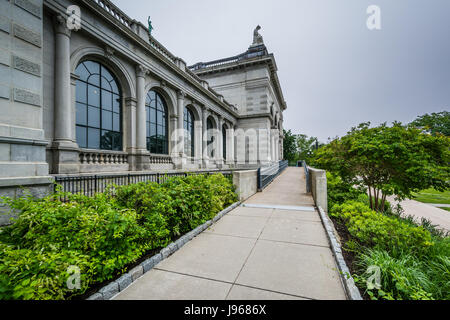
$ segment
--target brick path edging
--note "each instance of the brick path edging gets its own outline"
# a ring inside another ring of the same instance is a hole
[[[340,245],[335,234],[335,232],[332,226],[332,223],[328,216],[320,206],[318,208],[322,222],[326,230],[327,236],[334,256],[339,269],[339,274],[345,290],[347,297],[351,300],[363,300],[361,296],[358,288],[357,288],[344,259],[342,254],[342,250]]]
[[[214,223],[220,220],[225,215],[240,205],[242,201],[238,201],[217,214],[213,219],[208,221],[181,237],[176,241],[164,248],[157,254],[146,260],[139,265],[123,275],[121,277],[105,286],[91,296],[86,300],[109,300],[132,284],[135,281],[151,270],[162,261],[167,258],[208,228]]]

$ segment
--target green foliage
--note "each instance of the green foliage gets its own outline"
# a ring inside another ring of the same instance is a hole
[[[445,256],[440,256],[429,259],[420,259],[410,253],[404,253],[396,258],[387,251],[379,249],[368,249],[363,253],[358,256],[355,264],[360,276],[355,276],[357,280],[357,284],[364,289],[372,299],[420,300],[445,299],[450,299],[450,275],[449,271],[450,265],[450,258]],[[371,266],[377,266],[381,270],[380,279],[381,288],[373,288],[368,286],[368,281],[372,273],[368,272]]]
[[[109,280],[121,273],[126,266],[136,261],[147,251],[163,247],[178,237],[210,219],[225,207],[238,200],[231,183],[222,174],[207,176],[193,176],[171,179],[164,184],[148,183],[119,187],[115,187],[115,197],[110,196],[110,192],[89,197],[78,195],[66,194],[68,201],[64,203],[58,200],[63,195],[59,192],[43,199],[36,199],[29,197],[12,200],[4,197],[3,202],[19,215],[14,224],[0,230],[0,299],[67,299],[84,293],[91,285]],[[80,268],[81,290],[71,291],[66,284],[70,265]]]
[[[330,214],[344,223],[351,236],[364,246],[387,250],[391,252],[410,251],[419,254],[423,254],[433,244],[430,233],[422,227],[413,226],[400,220],[382,215],[372,210],[366,205],[360,202],[353,201],[349,201],[341,205],[335,205]]]
[[[289,161],[289,165],[296,165],[298,160],[304,160],[310,165],[314,163],[315,151],[324,144],[318,142],[318,139],[315,137],[309,137],[303,134],[294,134],[290,131],[284,131],[284,146],[283,144],[284,151],[284,159]]]
[[[367,188],[371,198],[370,204],[372,209],[379,211],[383,211],[386,195],[396,195],[399,199],[409,198],[415,192],[432,187],[441,191],[449,188],[450,178],[450,169],[448,165],[450,158],[450,138],[440,135],[434,136],[422,133],[419,129],[412,126],[403,126],[399,123],[394,123],[391,128],[384,124],[377,127],[370,128],[370,123],[363,123],[350,131],[347,135],[330,143],[317,151],[315,162],[320,168],[335,172],[348,184]]]
[[[288,160],[290,165],[297,164],[295,163],[299,160],[298,155],[296,141],[296,135],[291,132],[291,130],[288,131],[284,130],[283,151],[283,156],[284,160]]]
[[[350,184],[346,183],[336,174],[329,172],[326,173],[327,181],[327,186],[328,206],[331,210],[335,204],[340,204],[350,200],[357,200],[359,199],[363,202],[365,202],[365,195],[364,190],[360,190],[355,188]]]
[[[440,134],[444,135],[448,137],[450,136],[450,112],[445,111],[438,113],[426,114],[417,118],[416,120],[411,123],[411,125],[415,126],[424,130],[425,132],[433,134],[433,135]]]

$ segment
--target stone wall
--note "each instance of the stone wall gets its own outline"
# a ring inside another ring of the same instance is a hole
[[[311,191],[312,195],[317,207],[321,207],[324,211],[328,213],[327,192],[327,184],[326,171],[313,168],[309,167],[309,181],[306,183],[309,183],[311,187]]]
[[[1,0],[0,5],[0,194],[15,195],[22,192],[20,187],[25,186],[32,189],[36,184],[36,191],[30,191],[40,193],[50,181],[48,165],[45,158],[45,147],[47,143],[44,136],[43,123],[43,49],[43,0]]]
[[[257,170],[250,170],[246,171],[237,171],[233,172],[233,183],[236,187],[236,192],[239,197],[239,201],[244,201],[253,195],[257,193]]]

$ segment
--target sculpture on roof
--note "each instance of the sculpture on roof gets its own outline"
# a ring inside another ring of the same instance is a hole
[[[253,42],[252,46],[256,46],[259,45],[264,44],[263,38],[259,33],[260,28],[261,30],[261,26],[258,25],[255,29],[254,31],[253,38]]]
[[[152,23],[150,19],[150,15],[148,18],[148,29],[150,36],[151,34],[151,33],[153,29]]]

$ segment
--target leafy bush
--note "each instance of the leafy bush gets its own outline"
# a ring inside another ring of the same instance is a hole
[[[0,299],[67,299],[84,293],[91,285],[109,280],[121,273],[126,266],[138,260],[147,251],[163,247],[180,235],[189,231],[210,219],[226,206],[238,200],[232,185],[222,174],[210,176],[193,176],[171,179],[164,184],[148,183],[119,187],[114,187],[116,196],[111,196],[109,192],[91,197],[80,195],[63,194],[59,192],[43,199],[36,199],[29,197],[12,200],[5,197],[2,202],[18,213],[18,217],[13,225],[0,229]],[[75,266],[80,269],[81,287],[80,291],[71,291],[66,283],[70,273],[69,266]],[[68,202],[62,203],[59,198],[67,198]]]
[[[194,175],[183,178],[174,178],[160,185],[152,182],[129,186],[121,187],[117,189],[117,199],[119,204],[125,207],[130,207],[134,208],[143,215],[144,223],[158,224],[159,218],[162,212],[167,225],[165,227],[169,230],[171,238],[177,237],[191,230],[213,218],[215,214],[231,204],[237,201],[237,196],[234,192],[234,188],[231,182],[221,174],[215,175]]]
[[[421,259],[409,253],[404,253],[398,257],[394,257],[385,250],[373,249],[368,249],[357,257],[356,265],[360,275],[356,277],[358,285],[367,290],[367,291],[372,298],[394,299],[401,300],[405,299],[412,300],[450,299],[450,258],[447,256],[439,256],[429,259]],[[367,272],[371,266],[376,266],[380,268],[380,281],[381,288],[367,287],[367,281],[373,273]]]
[[[350,200],[358,200],[365,202],[367,196],[367,204],[368,202],[368,196],[365,195],[364,190],[355,189],[351,184],[345,183],[343,181],[338,175],[330,172],[326,172],[327,180],[327,186],[328,204],[329,208],[333,208],[334,204],[340,204]]]
[[[340,205],[335,205],[330,214],[344,223],[351,236],[356,239],[364,246],[373,247],[394,251],[404,250],[407,251],[413,251],[417,253],[422,253],[433,245],[430,233],[422,227],[413,226],[398,219],[388,217],[372,210],[366,205],[360,202],[354,201],[350,201]]]

